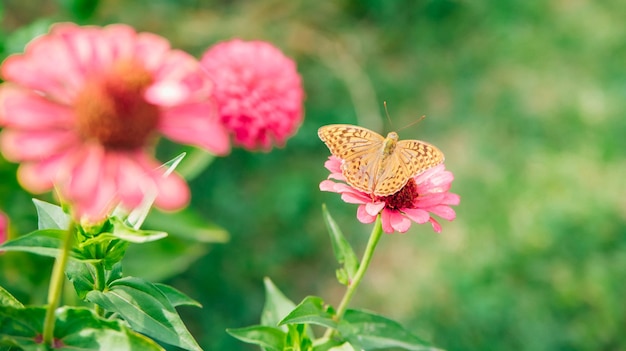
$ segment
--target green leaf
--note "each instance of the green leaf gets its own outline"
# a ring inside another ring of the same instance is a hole
[[[7,306],[17,308],[24,308],[23,304],[19,301],[11,294],[5,289],[1,286],[0,287],[0,305],[5,306]]]
[[[232,336],[244,342],[258,345],[269,351],[283,351],[285,347],[285,343],[286,333],[277,327],[273,327],[259,325],[242,328],[232,329],[225,329]]]
[[[91,291],[96,290],[95,285],[96,269],[93,264],[77,261],[69,261],[66,270],[66,275],[72,283],[77,294],[80,299],[85,300],[87,294]],[[122,277],[121,264],[119,263],[113,266],[111,270],[106,270],[105,274],[106,286],[110,285],[114,281],[119,279]]]
[[[396,347],[407,350],[418,351],[432,351],[439,350],[425,342],[402,327],[399,323],[379,315],[369,312],[358,310],[347,310],[338,327],[340,334],[356,348],[360,350],[372,350]]]
[[[126,216],[126,221],[129,225],[131,227],[135,229],[139,229],[143,223],[151,208],[157,196],[157,192],[156,189],[152,189],[150,193],[145,193],[142,202]],[[185,156],[185,152],[160,166],[156,169],[168,168],[163,172],[163,177],[169,176],[175,169]],[[118,206],[114,211],[114,215],[127,212],[123,207]]]
[[[358,269],[359,264],[358,259],[353,249],[346,239],[341,230],[328,211],[325,205],[323,204],[322,209],[324,220],[327,226],[329,234],[330,234],[333,251],[338,262],[343,267],[342,271],[338,272],[337,273],[338,280],[343,284],[347,286],[354,277]]]
[[[182,163],[177,167],[179,174],[189,181],[196,177],[204,170],[216,159],[215,155],[208,152],[203,149],[191,146],[183,146],[182,148],[186,150],[186,162]]]
[[[163,238],[167,236],[167,233],[162,231],[155,231],[136,229],[126,225],[124,222],[117,217],[110,217],[109,220],[113,226],[113,230],[112,235],[118,238],[125,240],[129,242],[138,243],[144,243],[158,240]]]
[[[63,349],[72,350],[109,350],[164,351],[161,347],[152,340],[130,329],[123,323],[119,321],[111,321],[99,318],[90,310],[84,308],[62,307],[55,312],[56,318],[54,336],[54,343]],[[18,308],[0,305],[0,346],[12,346],[28,351],[43,351],[48,349],[41,344],[41,336],[43,328],[43,322],[46,311],[45,307],[32,307]]]
[[[293,302],[284,295],[273,283],[268,277],[264,277],[264,282],[266,297],[263,311],[261,317],[261,325],[270,326],[274,327],[278,325],[282,319],[286,317],[296,306]],[[287,328],[283,326],[283,329],[286,333]]]
[[[144,226],[148,228],[158,228],[178,237],[204,243],[226,243],[229,239],[229,233],[224,229],[211,222],[189,209],[185,209],[171,213],[167,213],[156,210],[150,213],[146,219]]]
[[[56,205],[36,199],[32,199],[37,211],[38,215],[38,229],[57,229],[68,230],[71,220],[70,216],[64,212],[62,208]]]
[[[62,243],[62,237],[67,234],[67,230],[55,229],[44,229],[42,230],[37,230],[28,234],[24,235],[0,245],[0,251],[19,251],[28,252],[44,256],[57,257],[59,252],[59,248]],[[73,249],[70,257],[79,260],[85,260],[87,259],[79,252]]]
[[[334,312],[324,306],[324,302],[320,297],[310,296],[307,297],[278,324],[280,325],[309,323],[324,326],[324,327],[336,329],[338,324],[333,320]]]
[[[167,298],[174,307],[185,305],[189,306],[202,307],[202,305],[197,301],[171,286],[165,284],[159,283],[153,283],[153,285],[157,287]]]
[[[305,331],[308,325],[304,324],[288,324],[288,333],[285,342],[287,349],[295,350],[310,351],[312,348],[312,342],[310,338]]]
[[[202,350],[199,346],[184,325],[175,309],[166,296],[153,284],[136,277],[126,277],[114,281],[105,292],[93,291],[87,293],[87,300],[97,304],[109,311],[118,313],[135,330],[166,343],[190,350]]]
[[[81,262],[73,261],[70,260],[67,265],[65,273],[67,277],[73,285],[75,290],[77,294],[80,299],[85,300],[87,293],[95,289],[95,270],[93,265]]]

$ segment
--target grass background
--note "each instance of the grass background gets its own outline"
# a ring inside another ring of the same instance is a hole
[[[462,196],[455,221],[443,223],[443,233],[435,235],[428,226],[415,226],[407,233],[384,236],[352,307],[371,309],[396,320],[439,347],[449,350],[626,350],[626,157],[626,25],[626,9],[620,1],[482,1],[436,0],[396,1],[373,0],[309,1],[173,1],[2,0],[2,55],[22,51],[25,42],[57,20],[99,25],[120,22],[167,37],[175,46],[198,56],[213,43],[233,38],[269,40],[296,60],[307,92],[305,122],[285,147],[263,154],[236,149],[229,157],[219,158],[190,181],[193,197],[190,210],[226,229],[231,234],[228,244],[208,244],[174,237],[164,244],[134,247],[129,253],[128,272],[172,284],[203,303],[204,309],[181,308],[182,318],[206,350],[253,350],[225,334],[224,329],[258,323],[263,302],[262,277],[269,276],[294,301],[316,294],[337,305],[343,291],[334,278],[335,265],[321,216],[321,204],[325,202],[353,244],[362,251],[371,227],[356,222],[355,206],[342,203],[335,194],[318,192],[318,183],[328,174],[322,165],[329,152],[316,136],[317,127],[331,123],[354,123],[383,132],[398,129],[426,114],[425,121],[400,131],[401,138],[422,139],[439,146],[446,155],[446,166],[456,175],[452,190]],[[7,252],[0,257],[0,283],[26,303],[44,303],[50,259]],[[27,194],[16,185],[14,164],[0,161],[0,205],[11,216],[13,236],[36,228],[35,211]],[[169,143],[158,148],[163,162],[181,150]],[[392,126],[383,118],[382,101],[388,102]],[[132,258],[149,263],[149,267],[133,264]]]

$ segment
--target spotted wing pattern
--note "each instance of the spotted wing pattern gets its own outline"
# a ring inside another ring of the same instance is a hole
[[[361,191],[378,196],[388,196],[396,193],[404,187],[410,178],[444,161],[444,155],[439,149],[432,145],[418,140],[398,140],[395,146],[387,155],[383,147],[384,143],[389,140],[374,132],[365,128],[349,125],[329,125],[320,128],[318,134],[320,138],[328,147],[332,154],[343,160],[342,172],[348,184]]]
[[[384,139],[382,136],[368,129],[356,126],[338,124],[340,125],[330,125],[321,127],[318,131],[319,137],[328,147],[333,155],[340,158],[344,161],[342,165],[342,173],[346,179],[347,183],[359,190],[371,194],[375,186],[375,178],[382,156],[380,152]]]
[[[444,154],[436,147],[426,142],[415,140],[401,140],[397,142],[396,148],[382,167],[382,169],[376,181],[376,186],[373,193],[378,196],[386,196],[394,194],[403,188],[410,178],[422,173],[428,169],[444,162]]]

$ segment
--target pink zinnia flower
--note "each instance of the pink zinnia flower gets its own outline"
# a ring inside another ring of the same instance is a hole
[[[331,155],[324,165],[331,173],[328,178],[320,183],[320,190],[334,192],[342,194],[342,198],[345,202],[359,204],[357,215],[358,220],[363,223],[371,223],[375,221],[377,216],[381,215],[383,232],[390,233],[397,231],[403,233],[409,229],[412,221],[421,224],[430,222],[435,232],[441,232],[441,225],[432,217],[431,213],[450,221],[456,217],[455,211],[449,205],[459,205],[460,197],[456,194],[448,192],[454,175],[450,172],[445,170],[445,166],[442,164],[432,168],[412,178],[408,182],[398,193],[383,197],[370,195],[354,188],[347,184],[335,182],[329,179],[345,181],[341,171],[342,159]]]
[[[295,133],[303,118],[303,102],[304,94],[300,77],[297,71],[294,61],[287,57],[278,49],[266,42],[260,41],[246,42],[238,39],[218,44],[209,49],[202,57],[201,64],[215,84],[214,98],[217,103],[221,120],[233,135],[234,143],[250,150],[262,149],[267,151],[275,144],[282,146],[290,136]]]
[[[101,221],[118,202],[130,209],[138,205],[146,194],[157,192],[156,206],[168,210],[180,208],[188,202],[189,191],[183,179],[177,175],[164,176],[156,168],[161,164],[148,155],[159,133],[177,142],[196,145],[218,154],[229,152],[228,135],[219,122],[210,99],[211,85],[196,59],[181,51],[171,49],[167,39],[149,33],[138,33],[127,25],[111,25],[104,27],[81,27],[68,23],[54,25],[49,33],[33,40],[22,54],[10,56],[2,65],[1,73],[6,82],[0,89],[0,125],[5,128],[0,136],[0,148],[7,159],[21,163],[18,173],[21,184],[30,191],[41,192],[56,188],[63,201],[70,203],[76,217],[92,221]]]

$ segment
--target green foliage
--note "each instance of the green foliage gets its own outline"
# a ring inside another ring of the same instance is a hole
[[[432,351],[439,350],[429,346],[423,341],[402,327],[396,322],[376,314],[369,312],[356,310],[348,310],[344,316],[337,322],[338,317],[331,306],[326,305],[322,298],[313,296],[306,297],[302,302],[295,307],[267,277],[265,281],[266,301],[263,313],[264,319],[261,324],[247,327],[227,330],[230,335],[244,342],[257,345],[266,350],[277,351],[290,350],[333,351],[352,350],[373,350],[393,348],[407,350]],[[317,325],[334,331],[331,337],[325,336],[316,340],[310,325]],[[275,321],[277,316],[284,316],[277,324]]]
[[[351,246],[345,238],[341,230],[328,211],[325,205],[323,205],[322,210],[323,216],[329,232],[334,253],[338,263],[342,265],[342,268],[337,270],[336,274],[339,282],[345,285],[349,285],[350,281],[352,281],[359,267],[358,259]]]
[[[139,278],[131,277],[125,277],[114,281],[108,285],[106,291],[92,290],[86,294],[86,300],[98,304],[106,310],[120,315],[133,329],[163,342],[190,350],[201,350],[181,320],[172,303],[164,293],[156,286]]]
[[[66,236],[75,234],[75,243],[68,255],[73,259],[66,268],[65,273],[73,285],[79,298],[102,307],[101,314],[117,317],[113,320],[101,320],[90,311],[67,308],[58,310],[54,328],[53,347],[77,347],[88,350],[122,348],[132,350],[163,350],[156,343],[138,333],[146,335],[162,342],[190,350],[202,350],[178,316],[175,306],[187,305],[201,307],[199,303],[173,287],[163,284],[154,284],[139,278],[123,276],[120,262],[129,243],[145,243],[161,239],[168,235],[163,232],[136,229],[127,225],[125,220],[112,216],[101,224],[85,227],[73,223],[60,207],[41,201],[34,201],[39,215],[38,224],[40,229],[2,244],[0,248],[6,251],[22,251],[46,256],[59,257],[62,253],[63,243]],[[45,335],[44,320],[46,309],[42,307],[25,307],[4,288],[0,288],[0,324],[1,328],[0,343],[30,350],[42,350],[41,333]],[[68,325],[67,318],[73,319]]]
[[[61,307],[55,313],[56,323],[54,342],[55,348],[66,349],[95,350],[116,350],[120,349],[135,350],[164,350],[159,345],[142,335],[133,331],[122,322],[102,319],[86,308],[79,308]],[[0,347],[15,347],[27,351],[42,351],[47,349],[41,342],[41,336],[45,311],[45,307],[14,307],[0,304]]]

